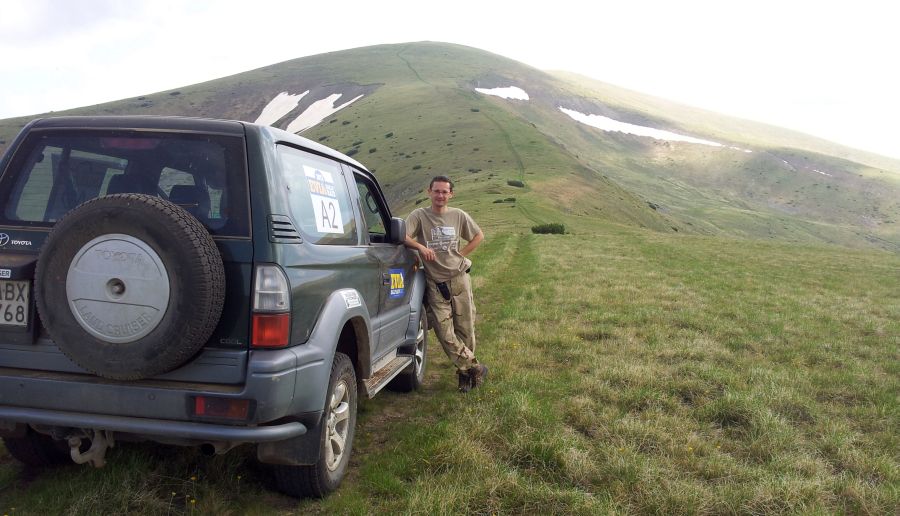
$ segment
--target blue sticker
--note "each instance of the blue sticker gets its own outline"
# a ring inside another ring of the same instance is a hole
[[[404,275],[403,269],[389,269],[391,284],[389,298],[403,298],[405,290]]]

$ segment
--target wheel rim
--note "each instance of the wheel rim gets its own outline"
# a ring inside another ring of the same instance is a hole
[[[424,315],[420,320],[417,334],[414,361],[415,373],[417,377],[421,377],[424,370],[426,347],[426,332],[424,322]]]
[[[106,234],[93,239],[80,248],[69,266],[66,282],[67,301],[76,320],[85,331],[103,341],[113,343],[126,343],[138,340],[153,331],[160,323],[168,307],[170,291],[168,273],[159,255],[145,242],[132,236],[121,234]]]
[[[340,380],[335,386],[330,398],[329,409],[326,424],[325,463],[329,471],[334,471],[338,468],[345,453],[350,426],[350,391],[346,381]]]

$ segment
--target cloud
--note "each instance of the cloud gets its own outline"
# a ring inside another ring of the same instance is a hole
[[[3,15],[0,19],[0,45],[25,45],[55,43],[70,37],[74,34],[90,32],[97,27],[122,20],[139,18],[142,13],[141,4],[111,0],[80,0],[76,2],[45,0],[3,0]]]

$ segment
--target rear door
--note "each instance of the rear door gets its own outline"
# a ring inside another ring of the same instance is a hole
[[[192,213],[212,235],[222,256],[226,273],[226,298],[219,324],[207,344],[195,358],[183,366],[161,376],[167,379],[216,383],[241,383],[244,378],[248,353],[249,315],[247,310],[253,250],[249,230],[248,186],[244,139],[236,134],[200,134],[191,132],[123,130],[86,128],[57,128],[50,130],[34,130],[17,149],[0,179],[0,233],[18,236],[15,246],[0,239],[0,268],[24,274],[30,283],[33,279],[34,264],[24,264],[28,255],[35,257],[50,230],[58,219],[85,201],[117,193],[142,193],[170,200]],[[60,351],[37,324],[23,341],[21,325],[11,327],[0,327],[0,366],[67,372],[84,372]],[[15,311],[24,306],[28,329],[36,320],[33,299],[13,299]],[[178,191],[192,191],[191,198],[176,199]]]
[[[372,348],[377,345],[380,326],[377,320],[380,283],[380,264],[363,249],[353,200],[352,181],[341,164],[329,157],[316,154],[283,142],[277,148],[279,163],[269,188],[285,197],[290,221],[302,238],[303,244],[282,244],[279,251],[278,263],[283,266],[292,289],[291,343],[305,342],[311,334],[325,301],[339,289],[354,289],[359,293],[372,323]]]

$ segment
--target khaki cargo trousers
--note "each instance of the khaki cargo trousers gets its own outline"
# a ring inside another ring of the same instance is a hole
[[[451,295],[450,300],[445,300],[434,280],[427,280],[428,311],[427,309],[429,326],[433,329],[445,352],[460,372],[466,372],[468,368],[478,364],[474,354],[474,350],[476,342],[474,325],[476,312],[469,275],[468,273],[461,273],[447,282]]]

